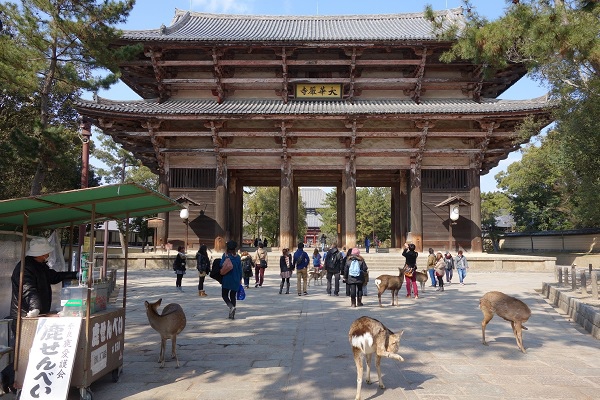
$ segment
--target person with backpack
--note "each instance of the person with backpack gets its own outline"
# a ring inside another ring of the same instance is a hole
[[[298,248],[293,257],[293,264],[296,270],[297,278],[297,288],[298,296],[301,296],[302,294],[307,295],[308,267],[310,260],[309,256],[304,250],[304,244],[299,242]]]
[[[364,260],[360,254],[360,250],[357,248],[353,248],[350,255],[347,258],[344,269],[344,279],[350,290],[351,307],[363,306],[362,299],[363,293],[362,288],[366,272],[367,272],[368,268]]]
[[[241,260],[243,275],[244,287],[249,289],[249,283],[250,279],[253,275],[253,271],[255,266],[252,258],[247,251],[243,251],[241,255]]]
[[[444,259],[445,260],[446,276],[446,282],[447,284],[451,284],[451,280],[453,277],[453,271],[455,267],[454,264],[454,259],[449,251],[446,251]]]
[[[327,272],[326,276],[327,282],[327,286],[326,291],[328,295],[332,295],[332,278],[336,277],[335,278],[334,295],[339,297],[339,287],[340,275],[342,264],[343,259],[337,247],[337,243],[333,243],[331,247],[328,251],[325,257],[325,267]]]
[[[207,297],[206,293],[203,287],[204,285],[205,277],[210,274],[210,259],[207,252],[207,246],[203,244],[200,247],[200,248],[196,254],[197,268],[199,276],[198,293],[198,297]]]

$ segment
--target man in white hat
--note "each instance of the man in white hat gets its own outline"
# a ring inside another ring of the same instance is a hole
[[[69,279],[77,279],[77,272],[58,272],[48,266],[47,261],[51,252],[54,250],[47,240],[42,237],[34,237],[29,244],[29,248],[26,254],[23,281],[22,304],[21,316],[34,316],[50,313],[52,301],[52,290],[51,285],[56,284]],[[16,319],[18,310],[18,300],[21,262],[18,262],[14,270],[12,276],[12,296],[10,314],[11,318]]]
[[[54,249],[44,237],[33,237],[30,242],[28,250],[26,254],[23,281],[21,316],[37,317],[38,315],[51,313],[52,291],[51,285],[70,279],[77,279],[77,272],[59,272],[50,268],[47,263],[50,254]],[[11,278],[12,284],[12,292],[10,312],[10,318],[14,321],[11,325],[13,338],[16,330],[16,321],[18,313],[18,302],[21,262],[16,265]],[[15,392],[13,364],[9,364],[2,372],[2,385],[4,392]]]

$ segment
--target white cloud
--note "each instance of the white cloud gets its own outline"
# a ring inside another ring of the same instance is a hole
[[[246,14],[252,12],[254,0],[191,0],[191,7],[193,11],[197,11],[213,13],[242,14]]]

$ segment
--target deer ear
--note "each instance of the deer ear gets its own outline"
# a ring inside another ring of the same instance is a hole
[[[397,333],[397,334],[399,338],[402,337],[402,336],[404,332],[404,330],[401,330],[401,331]]]

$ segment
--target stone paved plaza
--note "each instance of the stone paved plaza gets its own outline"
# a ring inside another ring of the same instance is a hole
[[[400,353],[405,359],[404,363],[382,359],[382,373],[387,389],[383,392],[376,384],[363,384],[362,399],[598,399],[600,391],[600,343],[557,312],[539,294],[543,281],[553,281],[552,273],[469,273],[465,285],[452,284],[441,294],[428,286],[418,300],[406,298],[402,288],[399,307],[390,307],[391,297],[387,291],[384,295],[384,308],[378,307],[373,279],[379,274],[373,269],[364,308],[349,308],[350,298],[325,295],[325,286],[310,286],[308,295],[299,297],[295,291],[296,278],[294,274],[289,295],[278,295],[279,279],[274,268],[269,267],[265,287],[248,289],[246,300],[239,302],[235,320],[228,320],[228,310],[220,297],[220,286],[208,277],[206,287],[209,297],[197,297],[195,270],[184,276],[184,293],[175,291],[175,278],[170,270],[129,270],[124,370],[118,383],[113,383],[109,374],[90,385],[94,400],[281,399],[354,399],[356,372],[347,336],[350,323],[362,314],[377,318],[394,331],[404,329]],[[178,351],[181,367],[177,369],[174,361],[168,361],[164,369],[158,368],[159,336],[148,324],[143,300],[153,301],[163,297],[163,306],[171,302],[181,303],[187,315],[187,326],[178,339]],[[487,347],[481,344],[481,312],[478,308],[478,299],[489,290],[499,290],[522,299],[533,311],[523,336],[527,355],[518,350],[509,322],[495,316],[486,329]],[[69,399],[79,399],[77,388],[72,388]],[[378,380],[374,367],[371,379]]]

